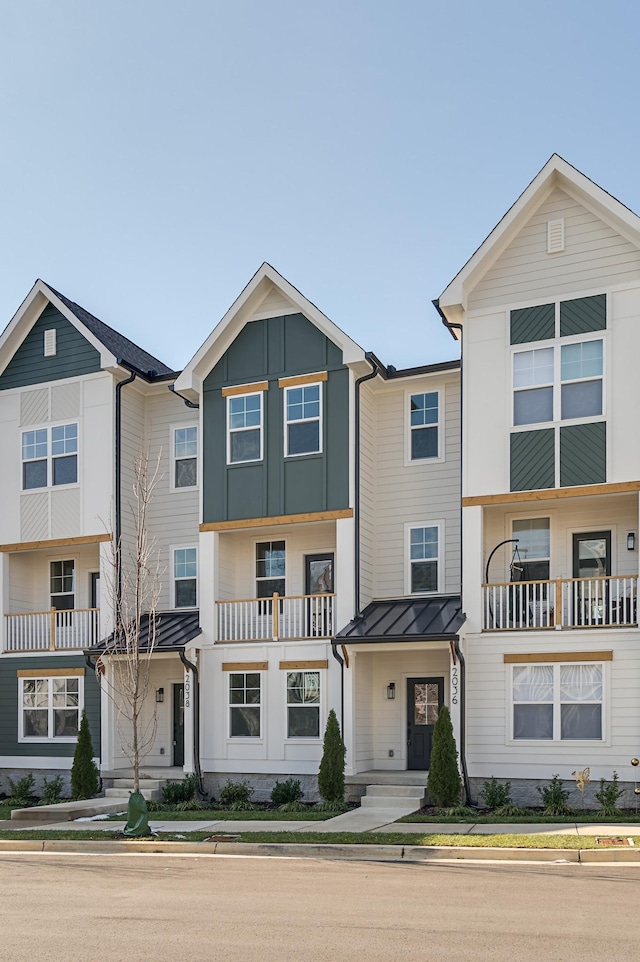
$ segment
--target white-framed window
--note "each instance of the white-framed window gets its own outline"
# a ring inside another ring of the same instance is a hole
[[[193,608],[197,606],[197,547],[196,546],[173,548],[173,608]]]
[[[73,559],[67,560],[58,560],[50,562],[50,606],[58,610],[73,610],[75,606],[75,563]]]
[[[538,517],[523,519],[512,519],[512,538],[518,539],[517,555],[514,551],[514,564],[519,570],[512,570],[512,581],[548,581],[550,576],[550,517]]]
[[[263,396],[260,392],[243,395],[232,395],[227,397],[227,464],[245,463],[262,460],[263,456]]]
[[[80,722],[80,717],[84,702],[84,679],[81,675],[59,676],[47,676],[19,677],[19,742],[45,742],[49,741],[72,742],[76,741]]]
[[[441,391],[436,390],[417,393],[407,393],[408,423],[408,463],[441,458],[442,431],[441,427],[442,409]]]
[[[74,484],[78,482],[78,423],[70,423],[55,426],[31,429],[22,432],[21,438],[22,456],[22,489],[26,490],[56,486]]]
[[[579,740],[604,741],[604,665],[600,663],[562,663],[546,664],[535,664],[511,665],[512,740],[555,741]]]
[[[229,733],[231,737],[259,738],[261,734],[261,672],[229,672]]]
[[[604,374],[604,341],[602,337],[587,339],[583,337],[567,342],[567,338],[558,339],[553,345],[513,351],[513,424],[517,427],[530,424],[538,424],[601,417],[604,412],[603,378]]]
[[[284,427],[285,433],[284,448],[286,457],[301,455],[321,453],[322,449],[322,385],[320,382],[284,388]]]
[[[437,593],[442,590],[442,572],[441,554],[443,522],[430,522],[423,524],[409,524],[405,526],[406,538],[406,588],[407,594],[424,594]]]
[[[173,468],[171,478],[171,486],[174,490],[197,487],[198,481],[198,425],[172,426],[172,438]]]
[[[278,541],[260,542],[256,543],[256,564],[255,568],[256,586],[256,598],[271,598],[276,591],[280,596],[284,596],[286,592],[286,544],[284,540]]]
[[[320,671],[301,671],[287,672],[287,738],[320,738]]]

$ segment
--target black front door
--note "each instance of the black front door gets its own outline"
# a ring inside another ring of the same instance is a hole
[[[428,770],[430,759],[434,725],[444,701],[444,678],[408,678],[407,686],[407,768],[411,770]]]
[[[173,766],[180,767],[184,765],[184,684],[173,684]]]

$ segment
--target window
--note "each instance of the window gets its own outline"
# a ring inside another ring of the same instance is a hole
[[[74,560],[63,560],[61,561],[54,561],[50,563],[50,599],[51,607],[57,610],[72,610],[75,606],[75,593]]]
[[[197,603],[197,548],[193,547],[173,549],[174,596],[174,608],[196,607]]]
[[[287,672],[287,734],[289,738],[298,737],[320,737],[320,676],[319,671]]]
[[[517,552],[514,558],[514,565],[521,570],[514,570],[512,581],[545,581],[550,579],[550,525],[549,518],[537,518],[532,519],[514,520],[512,524],[513,539],[518,539]]]
[[[19,677],[19,702],[20,706],[19,741],[34,740],[41,741],[53,739],[72,741],[76,739],[79,728],[79,716],[82,709],[83,695],[83,678],[79,676],[59,677]]]
[[[409,580],[409,593],[432,593],[439,591],[439,578],[440,574],[439,553],[440,532],[438,524],[428,526],[408,528]]]
[[[234,672],[229,674],[230,737],[260,737],[261,731],[261,676],[259,672]]]
[[[285,595],[285,572],[286,558],[284,541],[256,543],[256,598],[270,598],[276,592],[281,596]]]
[[[232,464],[262,460],[262,393],[255,394],[227,396],[227,414],[228,434],[227,463]]]
[[[78,477],[77,457],[78,449],[78,424],[67,424],[53,427],[26,431],[22,433],[22,485],[24,490],[77,483]]]
[[[321,452],[321,383],[286,388],[284,396],[285,410],[285,456],[291,456],[305,454],[313,454]]]
[[[439,457],[439,395],[437,391],[421,394],[410,394],[410,461]]]
[[[197,486],[198,427],[192,425],[173,429],[173,453],[174,459],[173,488],[192,488]]]
[[[513,417],[515,426],[601,416],[603,412],[603,341],[598,339],[514,352],[513,357]],[[556,384],[560,385],[560,391],[553,391]]]
[[[603,740],[603,666],[599,664],[543,664],[539,665],[514,665],[512,679],[513,717],[513,738],[527,740]]]

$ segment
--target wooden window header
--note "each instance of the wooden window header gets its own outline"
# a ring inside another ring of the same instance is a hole
[[[353,517],[353,508],[279,516],[270,516],[229,521],[209,522],[200,524],[199,528],[200,532],[236,530],[248,528],[265,527],[289,524],[296,524],[344,519]]]
[[[613,651],[569,652],[552,652],[542,651],[538,653],[523,653],[503,654],[504,664],[512,664],[535,663],[539,664],[563,662],[571,663],[576,662],[604,662],[613,660]]]
[[[290,387],[321,382],[328,380],[328,372],[325,371],[311,374],[295,376],[280,378],[277,385],[281,388]]]
[[[259,661],[255,662],[228,662],[222,663],[222,672],[239,672],[262,671],[268,669],[268,662],[264,661]]]
[[[261,381],[252,383],[232,386],[222,388],[221,391],[223,397],[256,393],[263,391],[267,391],[269,388],[269,381]]]
[[[328,660],[302,660],[280,661],[279,666],[280,670],[303,670],[324,669],[328,669]]]
[[[628,493],[640,491],[640,481],[629,481],[627,482],[608,483],[514,492],[506,492],[502,494],[471,496],[463,497],[462,502],[463,507],[468,507],[486,505],[494,505],[555,500],[568,498],[598,496],[602,495]]]
[[[16,672],[17,677],[28,678],[51,677],[83,677],[85,673],[85,668],[46,668],[44,669],[18,669]]]
[[[44,540],[27,542],[0,544],[0,552],[9,552],[26,551],[42,549],[51,549],[69,547],[80,545],[99,543],[111,541],[112,536],[108,533],[104,534],[80,536],[69,538]]]

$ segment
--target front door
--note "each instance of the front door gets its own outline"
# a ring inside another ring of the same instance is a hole
[[[184,764],[184,684],[173,684],[173,766],[181,768]]]
[[[444,678],[408,678],[407,683],[407,768],[411,770],[428,770],[430,761],[434,725],[444,701]]]
[[[574,624],[604,624],[608,619],[606,615],[608,604],[609,585],[607,579],[611,574],[611,531],[597,531],[577,534],[573,534],[573,578],[581,580],[574,582],[573,600],[574,606]]]
[[[333,594],[334,588],[334,555],[330,552],[305,556],[305,595],[310,596],[317,596]],[[308,637],[327,637],[332,634],[331,607],[329,598],[324,601],[310,597],[306,603],[307,611],[307,623],[306,632]]]

